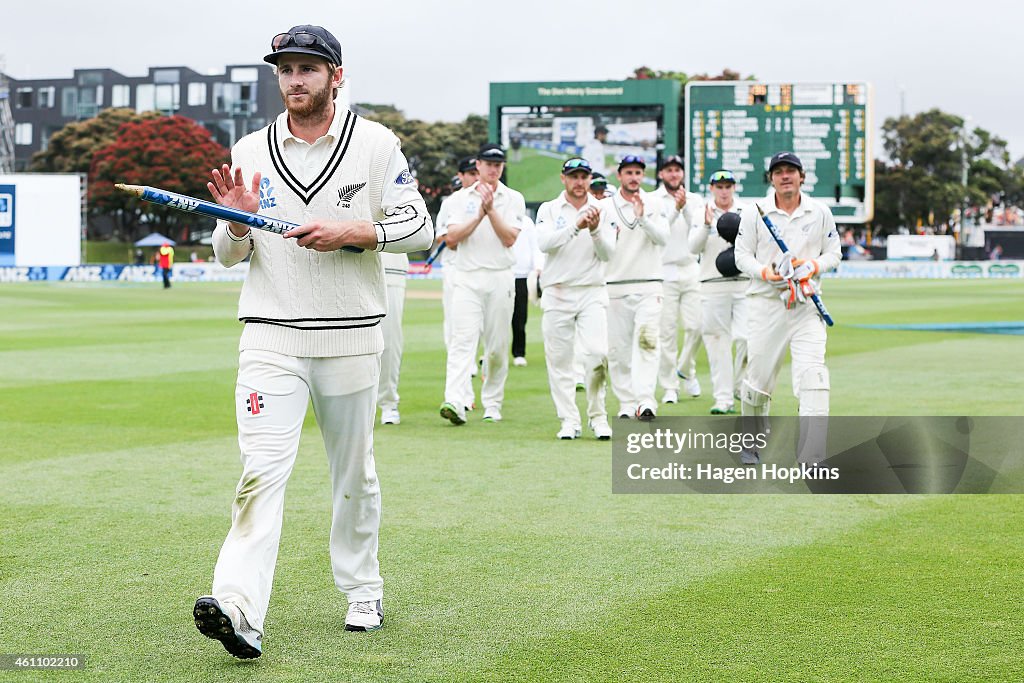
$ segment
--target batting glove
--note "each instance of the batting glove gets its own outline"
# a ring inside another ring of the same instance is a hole
[[[795,266],[794,261],[794,257],[788,252],[782,254],[776,267],[777,273],[784,279],[793,279],[794,271]]]
[[[780,294],[780,298],[788,309],[792,308],[798,300],[799,290],[792,280],[782,280],[781,284],[783,288]]]
[[[795,268],[792,274],[792,279],[799,281],[804,281],[813,276],[818,274],[820,270],[819,264],[813,260],[798,260],[793,262]]]
[[[799,281],[795,288],[795,294],[796,300],[800,303],[804,303],[813,295],[818,293],[817,289],[812,281],[808,279],[804,279]]]

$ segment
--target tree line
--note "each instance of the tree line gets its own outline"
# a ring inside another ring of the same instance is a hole
[[[154,230],[187,241],[197,218],[168,208],[143,202],[113,189],[114,182],[153,186],[206,199],[209,171],[229,161],[230,154],[200,124],[180,116],[164,116],[154,112],[138,114],[128,109],[106,109],[93,118],[67,125],[52,136],[46,149],[35,154],[28,170],[40,172],[81,173],[88,174],[90,239],[102,232],[119,241],[132,242]],[[1024,167],[1012,163],[1006,141],[979,127],[968,129],[963,118],[935,109],[926,112],[885,120],[882,129],[882,146],[888,158],[875,160],[875,212],[872,228],[877,235],[922,225],[952,226],[965,205],[983,222],[1001,204],[1024,205]],[[356,104],[360,113],[389,127],[398,136],[430,209],[435,210],[449,187],[458,160],[475,152],[479,144],[487,139],[487,117],[469,114],[462,122],[428,122],[409,117],[392,105]],[[672,78],[684,84],[689,80],[742,80],[741,74],[727,69],[715,76],[639,68],[629,78]],[[962,183],[966,168],[967,186]]]

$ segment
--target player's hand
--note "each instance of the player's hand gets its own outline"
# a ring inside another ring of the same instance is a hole
[[[640,196],[639,191],[630,197],[629,200],[633,205],[635,217],[639,219],[643,218],[644,214],[644,206],[642,198]]]
[[[817,262],[813,260],[806,260],[796,259],[793,261],[794,269],[792,279],[802,282],[815,275],[819,272],[820,268]]]
[[[795,269],[793,256],[788,252],[782,254],[776,268],[779,275],[784,279],[792,279]]]
[[[786,280],[775,268],[774,266],[766,266],[762,268],[761,275],[763,280],[777,286],[783,286],[785,285],[778,284]]]
[[[377,247],[376,229],[370,221],[351,220],[341,221],[312,221],[292,229],[283,234],[284,238],[296,239],[297,246],[321,252],[329,252],[336,251],[346,246],[354,246],[371,250]]]
[[[600,211],[595,207],[589,206],[578,213],[576,227],[581,230],[585,229],[593,231],[599,225]]]
[[[714,212],[711,205],[709,204],[705,206],[705,211],[704,222],[706,227],[710,229],[713,225],[714,221]]]
[[[208,189],[216,202],[221,205],[254,213],[259,210],[259,190],[261,178],[261,172],[256,172],[253,177],[251,189],[247,189],[244,184],[241,168],[236,168],[233,175],[229,166],[225,163],[221,169],[215,169],[211,170],[212,182],[207,183]]]
[[[686,191],[682,186],[675,191],[672,195],[675,201],[676,211],[682,211],[686,204],[687,199],[687,195]]]
[[[489,213],[493,208],[494,193],[490,186],[481,182],[477,184],[476,188],[481,197],[481,209],[484,214]]]

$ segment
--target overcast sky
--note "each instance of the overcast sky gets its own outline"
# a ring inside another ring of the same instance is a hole
[[[226,3],[194,0],[155,2],[5,1],[0,22],[0,52],[13,78],[71,77],[73,68],[109,67],[131,76],[144,75],[150,66],[186,66],[201,72],[222,72],[225,65],[260,62],[273,35],[301,23],[323,24],[339,38],[355,101],[394,104],[411,116],[429,120],[459,120],[469,113],[487,114],[489,82],[621,79],[643,64],[655,69],[718,73],[725,67],[772,82],[869,82],[874,88],[874,128],[901,111],[901,93],[907,114],[936,107],[963,117],[1007,140],[1014,159],[1024,156],[1023,7],[1009,0],[933,1],[865,0],[861,2],[724,0],[717,2],[561,2],[554,0],[412,2],[408,1],[288,3],[253,0]]]

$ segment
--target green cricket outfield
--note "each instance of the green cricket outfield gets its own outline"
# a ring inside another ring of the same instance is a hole
[[[384,503],[380,558],[385,584],[386,626],[371,635],[343,632],[344,598],[333,586],[327,549],[330,497],[324,449],[310,411],[287,496],[284,530],[262,659],[240,663],[193,628],[193,599],[208,591],[240,470],[232,393],[237,364],[237,284],[119,285],[13,284],[0,287],[0,516],[0,654],[81,655],[86,668],[63,676],[76,681],[247,680],[300,681],[1010,681],[1024,678],[1024,510],[1019,496],[628,496],[611,494],[611,445],[588,438],[561,443],[544,370],[539,308],[530,308],[527,368],[510,368],[502,423],[485,424],[472,412],[469,424],[457,429],[439,417],[444,369],[439,282],[411,281],[406,307],[400,426],[378,427],[375,450]],[[1024,283],[1018,280],[828,280],[823,295],[837,323],[828,333],[834,415],[1020,415],[1021,336],[969,332],[868,329],[858,325],[1024,321]],[[710,383],[703,351],[699,371],[706,396],[663,409],[663,415],[707,414]],[[794,414],[788,366],[782,370],[773,413]],[[0,671],[0,680],[32,680],[26,672]]]

